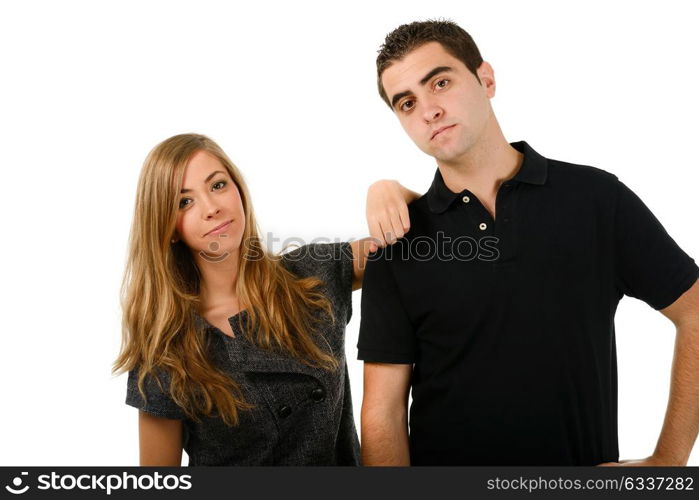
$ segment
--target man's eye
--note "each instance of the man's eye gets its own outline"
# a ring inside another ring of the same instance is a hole
[[[401,104],[400,108],[402,111],[406,111],[410,110],[413,106],[413,101],[411,100],[406,100]]]
[[[448,85],[449,81],[449,79],[441,79],[436,82],[436,86],[440,88],[444,88]]]

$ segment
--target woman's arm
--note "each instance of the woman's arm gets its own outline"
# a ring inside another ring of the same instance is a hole
[[[352,291],[361,288],[368,255],[381,247],[395,243],[397,239],[403,237],[410,227],[407,204],[420,197],[419,194],[409,190],[396,181],[392,180],[380,180],[371,185],[368,192],[366,213],[371,237],[358,240],[351,242],[353,254],[353,270]]]
[[[349,242],[352,249],[353,259],[352,291],[359,289],[362,285],[368,254],[374,251],[370,248],[375,247],[375,244],[373,238],[365,238]]]
[[[181,420],[158,417],[143,411],[139,410],[139,432],[140,466],[181,466],[182,454],[182,439],[183,425]]]
[[[408,204],[421,196],[419,194],[404,187],[395,180],[381,180],[372,184],[369,188],[367,198],[366,215],[370,233],[376,245],[372,246],[371,251],[377,251],[377,245],[383,247],[389,244],[393,244],[398,239],[403,237],[405,233],[409,231],[410,223],[408,209]]]

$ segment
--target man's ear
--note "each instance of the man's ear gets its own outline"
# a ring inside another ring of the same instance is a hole
[[[477,70],[477,73],[482,85],[486,91],[487,96],[490,98],[494,97],[496,88],[496,85],[493,68],[487,61],[483,61]]]

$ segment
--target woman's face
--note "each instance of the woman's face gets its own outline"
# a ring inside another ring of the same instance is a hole
[[[245,226],[245,216],[239,191],[226,169],[216,157],[205,151],[199,151],[193,155],[186,167],[183,182],[183,188],[180,195],[175,238],[182,239],[192,252],[205,260],[219,262],[231,254],[237,256]],[[228,224],[221,229],[213,232],[220,224]]]

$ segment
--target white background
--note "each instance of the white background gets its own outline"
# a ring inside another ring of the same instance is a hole
[[[3,2],[0,8],[0,139],[2,143],[2,333],[0,337],[0,379],[2,394],[0,465],[134,465],[138,464],[137,410],[124,404],[126,377],[109,373],[120,343],[120,314],[118,298],[138,174],[147,152],[158,142],[179,132],[204,132],[222,145],[247,178],[262,230],[282,239],[290,237],[344,239],[365,237],[364,205],[367,185],[380,178],[395,178],[419,193],[428,190],[436,165],[413,145],[375,91],[375,52],[386,34],[401,23],[436,17],[449,17],[470,32],[495,71],[498,86],[493,105],[508,141],[525,140],[546,157],[600,167],[616,174],[646,202],[677,242],[693,257],[699,255],[696,194],[698,160],[696,152],[699,76],[695,57],[699,43],[694,2],[603,2],[468,2],[463,0],[434,3],[401,1],[341,6],[333,2],[137,2]],[[672,323],[643,303],[625,297],[617,314],[619,378],[619,437],[621,458],[642,458],[652,453],[661,427],[667,400],[674,334]],[[361,363],[356,358],[361,292],[354,292],[354,315],[347,329],[347,349],[357,423],[362,394]],[[689,464],[699,465],[697,446]]]

